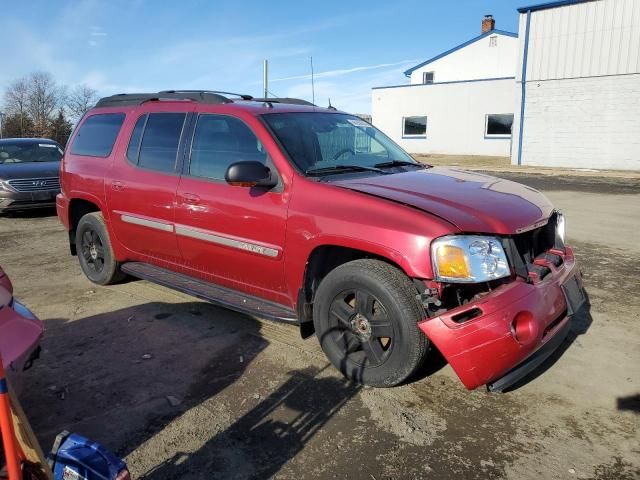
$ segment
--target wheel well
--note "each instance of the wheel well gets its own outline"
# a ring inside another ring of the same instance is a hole
[[[357,259],[370,258],[377,259],[390,264],[402,271],[400,266],[386,258],[366,251],[339,246],[328,245],[318,247],[314,249],[308,259],[305,271],[303,284],[298,294],[297,305],[298,318],[300,319],[301,333],[304,339],[314,334],[313,320],[313,303],[316,291],[323,278],[332,270],[341,265]]]
[[[81,199],[71,199],[69,206],[69,219],[70,225],[69,236],[70,248],[72,255],[76,255],[77,253],[75,242],[75,234],[77,226],[81,218],[85,215],[92,212],[99,212],[100,208],[95,204],[89,201]]]

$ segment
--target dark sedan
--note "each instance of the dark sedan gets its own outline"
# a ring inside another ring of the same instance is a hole
[[[19,210],[55,206],[55,197],[60,192],[59,169],[63,151],[59,144],[49,139],[27,138],[19,139],[0,139],[0,213],[12,210]]]

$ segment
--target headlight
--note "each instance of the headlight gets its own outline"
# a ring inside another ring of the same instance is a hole
[[[471,235],[453,235],[439,238],[432,243],[431,252],[434,271],[437,280],[441,281],[466,283],[475,282],[483,282],[505,277],[511,274],[505,252],[499,239],[494,237]]]
[[[15,192],[15,190],[7,184],[5,184],[0,178],[0,191],[11,192]]]
[[[558,236],[559,236],[563,243],[565,242],[566,226],[566,222],[565,217],[562,213],[558,212],[557,211],[556,217],[557,221],[556,222],[556,232]]]

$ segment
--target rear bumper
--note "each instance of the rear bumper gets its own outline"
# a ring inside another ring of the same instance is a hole
[[[3,192],[0,195],[0,211],[23,210],[36,208],[51,207],[55,205],[55,197],[61,190],[58,189],[54,190],[49,190],[33,192]]]
[[[550,264],[551,274],[533,284],[518,280],[498,288],[478,301],[451,310],[440,316],[422,321],[419,326],[446,358],[466,388],[472,389],[484,384],[490,384],[489,388],[497,392],[506,388],[535,368],[558,348],[570,328],[570,319],[562,286],[569,279],[576,275],[581,285],[579,272],[571,249],[567,247],[562,264],[558,268]],[[483,313],[465,323],[456,323],[452,317],[476,307]]]

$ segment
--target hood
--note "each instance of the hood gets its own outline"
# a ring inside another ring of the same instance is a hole
[[[411,206],[445,219],[464,232],[506,234],[515,234],[549,218],[553,210],[553,206],[545,196],[533,188],[517,183],[478,173],[448,168],[434,167],[433,168],[403,173],[336,181],[335,185]]]
[[[0,163],[0,180],[4,180],[30,178],[59,177],[60,163],[58,160],[53,162],[36,162],[14,163]]]

